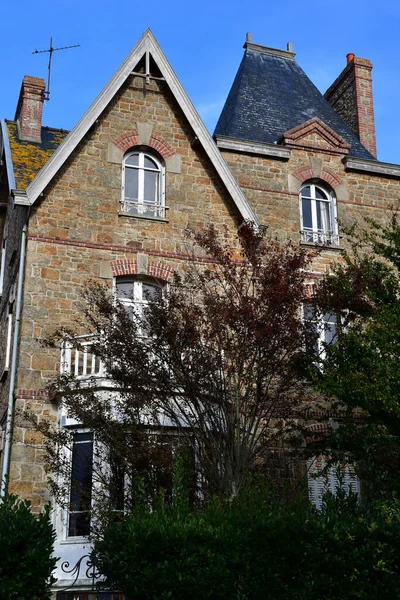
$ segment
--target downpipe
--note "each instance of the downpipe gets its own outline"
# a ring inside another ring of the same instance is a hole
[[[24,276],[26,253],[26,246],[29,212],[27,219],[22,231],[20,254],[20,260],[18,274],[18,283],[16,305],[16,310],[13,341],[12,356],[10,371],[10,382],[4,445],[3,454],[3,460],[0,489],[0,500],[7,493],[8,487],[8,481],[13,433],[14,413],[14,394],[17,371],[19,340],[22,306],[22,300]]]

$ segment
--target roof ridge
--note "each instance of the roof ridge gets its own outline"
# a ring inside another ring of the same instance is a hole
[[[283,50],[265,46],[264,45],[256,44],[252,42],[246,41],[243,47],[247,52],[248,50],[264,54],[267,54],[293,61],[296,55],[293,51],[287,50]]]

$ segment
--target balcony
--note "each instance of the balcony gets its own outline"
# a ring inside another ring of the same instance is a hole
[[[104,363],[89,350],[98,337],[94,335],[82,335],[74,337],[74,342],[67,340],[64,341],[61,351],[61,358],[60,373],[74,375],[76,378],[81,379],[106,376],[106,371]]]

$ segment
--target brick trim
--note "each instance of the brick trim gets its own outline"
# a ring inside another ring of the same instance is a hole
[[[315,424],[309,425],[305,427],[306,431],[313,435],[305,436],[305,441],[307,445],[316,442],[325,440],[331,432],[331,427],[326,423],[317,423]]]
[[[309,149],[313,149],[319,152],[326,153],[334,155],[338,154],[343,155],[347,155],[351,146],[338,134],[330,127],[317,117],[315,117],[283,133],[281,140],[285,146],[296,148]],[[315,142],[305,139],[306,135],[316,133],[329,144],[330,148],[321,148]]]
[[[129,149],[135,146],[140,146],[140,138],[138,133],[135,129],[132,132],[125,133],[120,136],[112,143],[116,146],[125,152]]]
[[[322,167],[321,175],[317,178],[311,164],[304,166],[299,168],[293,172],[292,171],[292,176],[299,180],[302,183],[309,179],[319,179],[324,181],[330,185],[333,189],[337,187],[342,183],[338,176],[326,167]]]
[[[49,400],[50,398],[49,394],[47,390],[39,389],[33,389],[17,388],[15,391],[15,397],[18,399],[31,399],[40,398],[45,400]]]
[[[159,133],[152,133],[148,145],[150,147],[157,151],[164,159],[166,159],[176,154],[175,150],[169,143],[165,141]],[[136,146],[141,146],[141,140],[138,131],[133,130],[123,134],[113,141],[114,145],[116,146],[124,152]]]
[[[54,238],[43,236],[40,234],[31,234],[27,236],[29,241],[35,241],[41,243],[51,243],[76,247],[79,248],[96,249],[136,255],[139,251],[132,251],[132,248],[128,246],[108,244],[94,242],[65,239],[54,237]],[[154,256],[173,259],[182,260],[189,262],[195,262],[207,264],[216,264],[215,260],[202,256],[181,253],[167,252],[152,250],[148,250],[148,253]]]
[[[118,259],[110,262],[113,277],[132,275],[138,275],[138,268],[136,259],[125,259]],[[150,262],[148,266],[148,275],[167,282],[171,281],[174,271],[172,268],[162,263],[156,262]]]
[[[119,259],[110,262],[113,277],[128,275],[137,275],[138,270],[137,267],[137,263],[136,259]]]
[[[154,263],[150,262],[148,268],[148,273],[149,275],[157,278],[167,282],[171,281],[174,273],[174,270],[170,267],[162,263]]]

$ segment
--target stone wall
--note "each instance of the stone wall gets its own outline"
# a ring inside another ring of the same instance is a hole
[[[201,229],[211,223],[222,230],[227,238],[233,240],[241,217],[204,152],[197,144],[191,128],[163,83],[159,81],[146,84],[143,78],[132,76],[75,150],[38,202],[32,208],[29,229],[17,389],[17,416],[11,462],[11,490],[34,500],[35,511],[48,499],[43,458],[43,439],[23,416],[25,410],[33,412],[33,419],[57,421],[59,412],[43,391],[47,383],[60,371],[60,351],[43,346],[43,339],[60,326],[73,324],[79,314],[80,293],[88,279],[100,281],[111,287],[117,264],[129,265],[136,273],[138,253],[149,275],[167,278],[174,270],[183,268],[188,258],[187,228]],[[164,219],[150,219],[120,214],[122,160],[125,150],[144,141],[164,158],[166,170],[166,203],[169,208]]]

